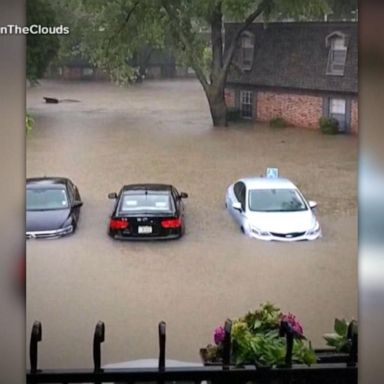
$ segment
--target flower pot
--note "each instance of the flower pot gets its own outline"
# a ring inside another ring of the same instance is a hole
[[[330,348],[327,349],[325,348],[323,349],[315,349],[315,352],[318,364],[327,363],[346,363],[348,359],[349,355],[348,353],[338,352],[334,349]]]

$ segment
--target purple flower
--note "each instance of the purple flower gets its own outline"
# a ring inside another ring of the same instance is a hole
[[[225,331],[223,327],[222,326],[218,326],[214,331],[214,341],[216,345],[217,345],[221,344],[224,340],[225,335]]]
[[[286,321],[292,328],[294,332],[298,334],[303,335],[303,328],[299,321],[296,318],[296,316],[290,313],[287,314],[289,315],[283,315],[281,319],[281,321]]]

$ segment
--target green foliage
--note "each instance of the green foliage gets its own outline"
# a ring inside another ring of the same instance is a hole
[[[320,129],[323,134],[334,135],[339,133],[339,124],[337,120],[333,118],[326,117],[322,117],[319,119],[319,123]]]
[[[269,302],[261,305],[259,309],[248,313],[242,317],[233,321],[231,334],[232,342],[232,355],[236,365],[256,362],[259,364],[267,366],[275,366],[284,364],[286,349],[286,342],[285,338],[279,336],[279,328],[282,314],[279,308]],[[295,338],[293,350],[293,362],[310,365],[316,362],[316,357],[314,351],[301,339]],[[209,348],[209,355],[220,354],[220,347]]]
[[[263,15],[265,21],[284,19],[293,19],[299,21],[304,21],[323,20],[324,14],[332,12],[331,11],[329,4],[327,0],[308,1],[296,0],[275,0],[271,1],[267,1],[268,7],[266,11]]]
[[[57,35],[48,35],[28,34],[26,38],[27,42],[26,61],[26,77],[32,84],[36,83],[38,79],[42,77],[47,67],[56,55],[59,48],[59,41]],[[42,0],[29,0],[26,2],[27,14],[27,24],[28,26],[36,24],[49,27],[57,25],[56,15],[54,10],[51,6],[49,2]]]
[[[309,343],[308,348],[303,341],[295,339],[294,341],[293,348],[293,360],[296,362],[301,362],[309,366],[316,363],[317,361],[316,355],[310,344]]]
[[[279,15],[299,18],[320,16],[329,8],[326,0],[307,1],[303,0],[219,0],[145,0],[111,0],[107,2],[100,0],[91,1],[81,0],[51,0],[60,23],[70,26],[71,34],[61,40],[60,57],[69,57],[79,55],[91,61],[92,64],[109,72],[114,80],[125,83],[134,76],[134,71],[131,67],[130,60],[138,49],[146,45],[156,48],[168,46],[172,49],[179,63],[187,65],[194,68],[198,67],[209,78],[213,57],[209,31],[219,4],[222,15],[221,21],[228,20],[241,22],[260,6],[264,6],[261,18],[270,19]]]
[[[34,120],[30,114],[28,113],[26,113],[25,122],[26,128],[26,132],[29,133],[32,129],[34,125]]]
[[[241,32],[240,28],[233,36],[225,38],[224,25],[225,21],[236,21],[243,24],[244,29],[254,21],[264,21],[284,19],[288,18],[296,20],[323,20],[325,13],[330,14],[330,0],[158,0],[92,0],[52,0],[60,20],[71,27],[71,37],[62,46],[60,57],[78,57],[87,59],[92,65],[109,73],[112,79],[121,84],[127,84],[137,78],[137,68],[133,68],[132,59],[142,47],[171,49],[179,63],[192,68],[201,84],[210,103],[220,107],[210,111],[225,111],[222,107],[222,98],[229,69]],[[226,123],[225,116],[213,116],[213,121],[216,125]]]
[[[279,117],[273,117],[269,122],[269,126],[273,128],[283,128],[287,126],[287,123],[283,118]]]
[[[262,305],[261,304],[261,308],[252,312],[248,312],[242,319],[247,325],[249,329],[253,330],[255,332],[264,332],[273,329],[277,329],[279,326],[282,313],[279,308],[274,305],[270,303],[266,303]]]
[[[347,320],[343,319],[337,319],[336,317],[334,324],[334,333],[328,333],[323,336],[326,341],[327,345],[334,348],[339,352],[349,352],[350,348],[350,342],[348,339],[348,326],[351,324]]]
[[[59,61],[64,61],[76,58],[84,59],[94,66],[107,72],[113,80],[120,84],[126,84],[136,79],[139,71],[132,64],[132,59],[142,47],[160,48],[164,46],[166,26],[164,22],[164,13],[159,9],[157,0],[148,0],[144,1],[134,0],[87,1],[77,0],[54,0],[54,6],[60,22],[69,26],[71,31],[70,37],[63,40],[60,49]]]
[[[206,358],[210,361],[215,361],[218,354],[218,347],[214,345],[210,344],[206,347]]]
[[[328,18],[330,20],[353,20],[357,19],[358,1],[356,0],[326,0],[330,8],[331,13]]]

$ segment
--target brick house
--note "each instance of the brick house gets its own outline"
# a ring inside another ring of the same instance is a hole
[[[242,118],[263,121],[268,121],[276,117],[281,117],[294,126],[313,128],[319,128],[319,118],[323,116],[336,118],[339,122],[340,131],[347,133],[358,133],[358,69],[357,22],[282,22],[266,24],[256,23],[251,24],[241,37],[233,61],[233,65],[228,76],[225,95],[227,106],[239,109]],[[239,24],[228,22],[225,26],[226,36],[230,36]]]

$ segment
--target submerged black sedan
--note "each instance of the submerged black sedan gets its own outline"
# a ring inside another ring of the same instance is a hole
[[[175,187],[171,185],[161,184],[134,184],[123,186],[119,193],[109,193],[108,198],[117,199],[109,223],[109,235],[115,239],[124,240],[149,240],[172,239],[180,238],[184,233],[185,229],[184,216],[184,205],[182,200],[188,197],[187,193],[183,192],[179,193]]]
[[[80,208],[83,204],[77,187],[72,181],[67,178],[59,177],[44,177],[40,178],[28,178],[26,184],[26,238],[55,238],[70,234],[75,231],[79,218],[80,212]]]

